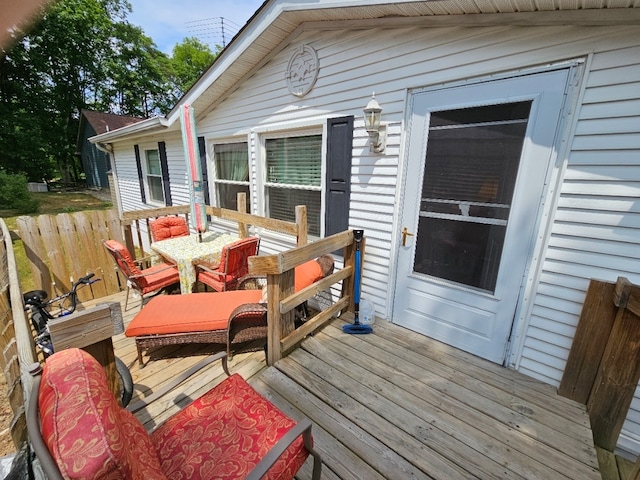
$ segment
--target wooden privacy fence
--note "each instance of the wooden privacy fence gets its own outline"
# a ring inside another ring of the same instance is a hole
[[[26,254],[29,260],[35,288],[44,290],[50,293],[55,292],[54,285],[58,291],[70,291],[72,281],[92,272],[103,281],[92,284],[90,288],[82,288],[77,291],[80,302],[120,292],[121,285],[113,265],[113,261],[101,243],[102,239],[114,239],[123,242],[123,232],[117,212],[112,210],[90,211],[33,217],[23,216],[17,219],[19,235],[23,242]]]

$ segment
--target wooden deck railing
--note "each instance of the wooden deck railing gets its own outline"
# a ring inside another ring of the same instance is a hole
[[[166,215],[184,215],[188,218],[190,206],[180,206],[124,212],[121,219],[115,210],[77,212],[72,214],[44,215],[36,217],[21,216],[17,221],[19,235],[22,240],[30,266],[34,287],[49,292],[70,290],[73,280],[92,272],[103,281],[92,284],[91,289],[78,289],[79,300],[84,301],[99,298],[122,291],[125,287],[125,282],[114,269],[113,261],[102,245],[101,239],[114,239],[125,244],[133,256],[145,255],[151,240],[148,225],[151,220]],[[244,194],[239,194],[238,204],[241,212],[207,206],[207,213],[216,219],[237,223],[238,234],[242,239],[248,235],[249,226],[294,236],[297,246],[306,244],[308,240],[307,231],[306,206],[296,206],[295,211],[295,223],[244,213]],[[148,238],[142,241],[145,234]]]
[[[25,408],[31,392],[32,378],[27,368],[36,361],[35,351],[28,321],[24,312],[16,262],[11,237],[4,221],[0,217],[0,326],[1,330],[0,341],[0,347],[2,352],[1,361],[7,384],[7,391],[2,393],[8,398],[13,414],[9,427],[11,436],[14,446],[18,449],[27,438]]]
[[[249,257],[250,273],[267,276],[268,312],[268,363],[272,364],[281,358],[307,336],[322,326],[339,313],[350,312],[344,318],[349,321],[354,310],[354,300],[352,294],[355,276],[355,245],[353,231],[349,230],[335,234],[329,237],[273,255]],[[294,293],[294,268],[305,262],[341,249],[344,251],[344,268],[300,291]],[[341,292],[337,301],[327,309],[319,312],[298,329],[294,328],[294,311],[295,307],[320,292],[330,288],[342,281]]]

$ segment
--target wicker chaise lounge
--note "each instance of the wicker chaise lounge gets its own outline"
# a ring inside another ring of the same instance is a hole
[[[226,350],[230,356],[232,352],[247,351],[256,351],[264,348],[267,341],[267,308],[263,298],[263,290],[235,290],[223,292],[199,293],[155,297],[138,313],[127,327],[125,332],[126,336],[135,338],[138,354],[138,363],[143,366],[143,352],[150,349],[169,345],[190,344],[203,344],[218,345],[220,350]],[[307,262],[295,268],[295,290],[297,291],[316,282],[333,271],[333,257],[325,255],[318,259]]]

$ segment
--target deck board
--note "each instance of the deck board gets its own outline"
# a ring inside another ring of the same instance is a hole
[[[328,479],[499,479],[601,479],[585,407],[557,395],[553,387],[391,324],[377,321],[373,335],[347,335],[342,332],[340,319],[304,341],[300,348],[268,369],[262,352],[236,355],[230,362],[230,369],[241,374],[259,391],[291,417],[307,416],[313,421],[315,443],[323,458],[323,478]],[[133,403],[157,390],[171,378],[210,355],[212,350],[201,347],[166,347],[154,351],[145,368],[138,367],[134,340],[119,335],[113,338],[116,352],[131,368],[135,386]],[[224,378],[221,366],[217,363],[200,370],[172,392],[135,413],[150,431],[191,399],[196,398]],[[140,309],[132,302],[124,316],[126,324]],[[312,477],[309,461],[296,477],[303,480]]]

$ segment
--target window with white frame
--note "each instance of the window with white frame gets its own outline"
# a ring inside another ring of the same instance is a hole
[[[235,143],[222,143],[214,145],[214,159],[215,173],[214,180],[217,203],[219,207],[225,208],[233,210],[237,210],[237,194],[245,191],[247,200],[247,212],[250,213],[250,207],[249,168],[248,147],[246,142],[237,142]]]
[[[161,164],[158,149],[153,149],[151,150],[145,150],[146,178],[150,199],[155,202],[163,203],[165,202]]]
[[[308,231],[310,235],[317,236],[321,235],[322,175],[322,135],[304,135],[279,138],[266,138],[265,143],[266,158],[265,165],[266,170],[265,179],[265,197],[266,213],[268,217],[289,221],[295,221],[295,205],[307,205],[307,213]]]

